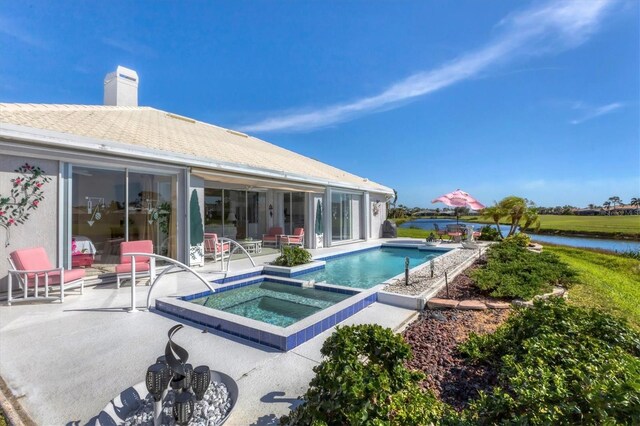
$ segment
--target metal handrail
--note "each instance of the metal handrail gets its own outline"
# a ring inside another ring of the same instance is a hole
[[[131,293],[131,306],[128,312],[137,312],[136,303],[135,285],[136,279],[136,265],[135,258],[136,256],[145,257],[149,257],[166,261],[172,264],[170,267],[166,268],[157,276],[155,278],[151,284],[147,297],[147,309],[149,309],[151,305],[151,294],[155,285],[164,274],[176,267],[180,267],[184,271],[190,272],[206,285],[213,293],[215,290],[205,278],[197,272],[188,266],[174,259],[164,256],[151,253],[131,252],[122,254],[122,255],[131,257],[131,262],[132,266],[131,273],[132,288]]]
[[[238,248],[242,250],[249,259],[254,267],[257,265],[251,256],[243,246],[238,242],[232,239],[224,237],[218,237],[218,239],[222,245],[226,241],[235,245],[235,246],[229,253],[227,260],[226,268],[220,270],[228,273],[230,264],[231,257]],[[221,268],[223,265],[225,259],[221,259]]]

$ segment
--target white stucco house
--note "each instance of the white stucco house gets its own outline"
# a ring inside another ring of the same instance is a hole
[[[393,193],[392,189],[246,134],[153,108],[137,106],[138,75],[133,71],[120,67],[105,78],[105,105],[0,104],[0,196],[3,200],[0,229],[0,292],[6,289],[7,264],[4,260],[12,250],[40,245],[45,248],[51,260],[60,267],[86,267],[82,259],[87,257],[98,280],[101,271],[107,276],[119,253],[119,243],[126,240],[152,239],[157,253],[188,263],[191,246],[189,231],[194,209],[198,209],[204,231],[235,239],[259,239],[273,227],[279,226],[289,235],[296,228],[304,228],[307,248],[325,247],[381,237],[381,226],[386,217],[385,202]],[[23,191],[24,179],[32,179],[35,166],[42,171],[39,190],[42,199],[29,198],[28,219],[11,213],[17,190]],[[28,165],[26,175],[15,170]]]

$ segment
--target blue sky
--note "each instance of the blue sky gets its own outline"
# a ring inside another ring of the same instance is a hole
[[[396,189],[401,204],[426,207],[437,196],[461,187],[487,205],[509,194],[524,196],[542,205],[601,203],[614,194],[626,201],[640,195],[640,2],[633,0],[596,0],[536,2],[458,0],[454,3],[438,1],[328,1],[130,2],[39,1],[4,2],[0,12],[0,102],[101,104],[103,75],[121,65],[137,70],[140,76],[140,103],[246,132]]]

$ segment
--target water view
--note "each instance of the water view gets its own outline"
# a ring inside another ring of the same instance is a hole
[[[531,234],[532,240],[544,243],[549,243],[574,247],[591,248],[622,252],[632,250],[636,251],[640,249],[640,241],[634,240],[618,240],[583,237],[575,237],[537,234]],[[452,219],[417,219],[401,224],[400,228],[408,228],[415,227],[426,230],[433,230],[436,223],[441,228],[447,225],[456,224],[456,221]],[[459,221],[458,224],[473,226],[475,231],[486,225],[472,222]],[[509,230],[509,226],[505,225],[500,225],[502,232],[506,235]]]

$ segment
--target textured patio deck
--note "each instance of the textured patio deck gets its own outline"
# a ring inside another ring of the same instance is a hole
[[[67,295],[64,304],[56,303],[18,304],[0,307],[0,374],[21,405],[37,424],[87,423],[120,391],[143,380],[147,366],[163,353],[167,330],[177,321],[153,312],[128,313],[131,289],[128,285],[117,290],[114,283],[86,288],[84,296]],[[268,425],[298,403],[297,397],[304,392],[313,375],[312,367],[321,361],[320,349],[323,342],[334,330],[329,330],[289,352],[284,353],[218,332],[207,332],[189,325],[176,336],[176,340],[190,352],[190,359],[194,364],[206,364],[233,377],[239,383],[240,399],[227,425]],[[396,329],[416,315],[415,311],[375,303],[340,324],[376,323]],[[193,290],[202,291],[203,284],[186,273],[168,275],[154,293],[157,297],[181,294]],[[377,243],[359,243],[315,251],[325,254],[377,245]],[[136,291],[139,308],[144,305],[148,287],[138,286]],[[232,271],[251,265],[247,259],[232,261]],[[200,272],[213,278],[210,267],[204,267]],[[274,256],[258,257],[260,263],[272,260]]]

